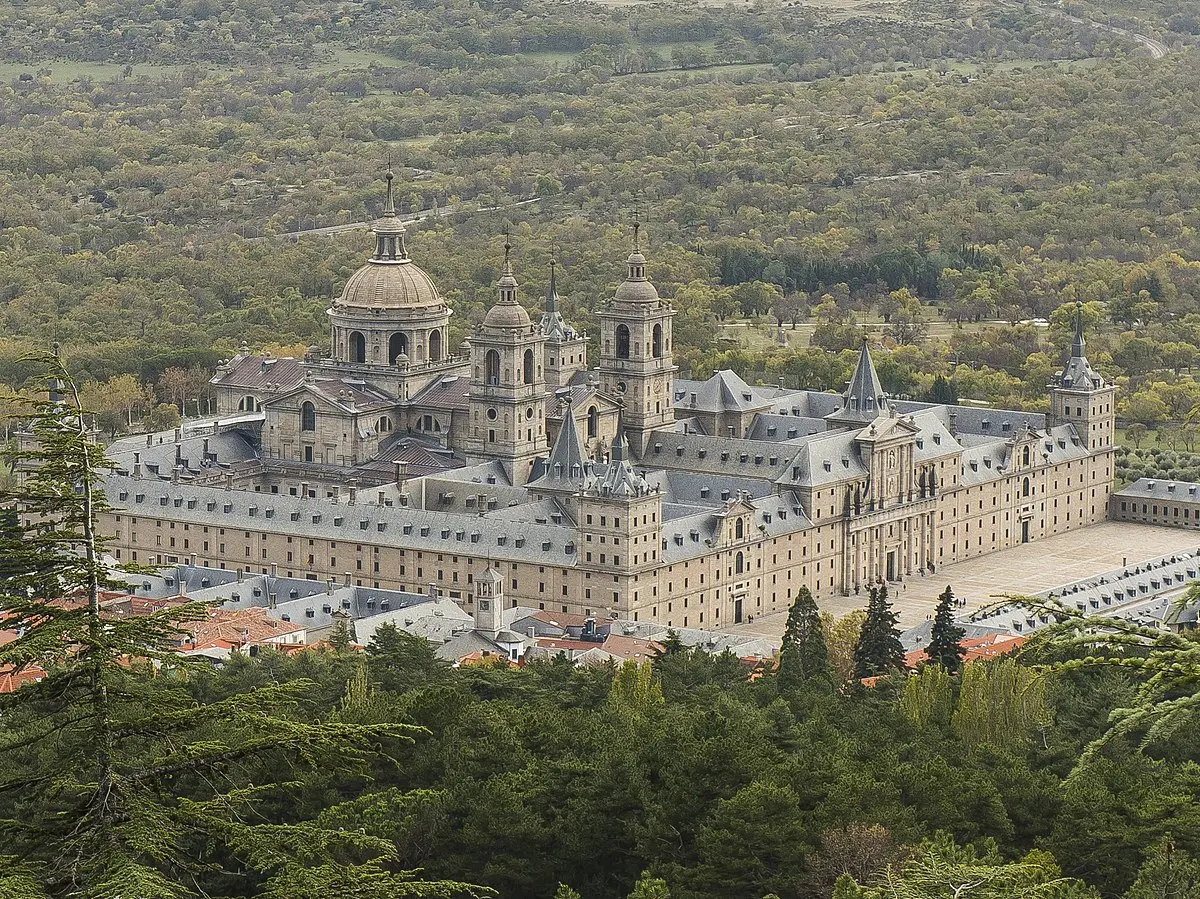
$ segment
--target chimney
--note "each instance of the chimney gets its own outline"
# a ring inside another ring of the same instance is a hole
[[[270,569],[270,577],[274,578],[278,577],[278,568],[277,563],[272,562],[269,567]]]
[[[344,585],[348,587],[352,585],[351,577],[351,573],[347,570],[344,574]]]
[[[957,438],[957,413],[953,410],[949,410],[949,429],[951,436]]]
[[[394,461],[394,481],[397,486],[401,485],[407,474],[407,463],[399,460]]]
[[[695,407],[697,403],[697,393],[693,391],[690,395],[690,403],[692,407]]]
[[[384,505],[385,497],[385,491],[378,491],[377,498],[378,496],[378,505],[382,507]]]
[[[154,440],[153,441],[154,436],[152,432],[151,434],[147,434],[146,441],[146,446],[153,446]]]
[[[275,609],[277,606],[277,592],[269,592],[268,597],[268,609]]]
[[[135,450],[133,457],[132,478],[139,479],[143,476],[141,460],[141,453]]]
[[[185,596],[185,580],[177,570],[176,577],[177,595],[181,597]]]
[[[220,423],[219,420],[214,420],[212,434],[219,434]]]
[[[174,442],[178,444],[182,439],[183,431],[182,426],[176,428],[174,432]]]
[[[438,592],[436,583],[429,583],[427,586],[427,593],[428,597],[432,600],[436,600],[438,596]]]
[[[244,575],[243,569],[239,567],[236,570],[236,575],[237,583],[242,583]]]
[[[177,484],[179,480],[180,467],[177,463],[172,469],[171,474],[171,484]]]
[[[175,446],[175,465],[178,467],[182,462],[182,446],[178,441]]]
[[[309,498],[309,482],[305,481],[301,483],[300,488],[300,494],[301,498],[305,499]]]
[[[225,473],[225,491],[231,491],[233,487],[234,473],[231,471]]]
[[[209,458],[210,452],[210,441],[207,437],[203,439],[203,458],[206,462]]]
[[[528,636],[530,640],[536,639],[537,635],[537,631],[536,626],[530,625],[527,630],[528,630]]]
[[[194,568],[197,564],[197,553],[190,553],[190,566]]]
[[[326,594],[331,596],[334,590],[335,579],[331,577],[326,580]]]

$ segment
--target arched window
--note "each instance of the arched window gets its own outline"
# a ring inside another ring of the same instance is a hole
[[[300,406],[301,418],[301,431],[308,432],[315,431],[315,405],[311,402],[306,401]]]
[[[261,408],[252,395],[247,395],[240,400],[238,407],[239,411],[252,412],[259,411]]]
[[[661,358],[663,355],[663,333],[661,324],[655,324],[652,333],[652,356],[655,358]]]
[[[532,349],[527,349],[524,354],[523,363],[523,379],[525,384],[531,384],[534,382],[535,372],[534,354]]]
[[[440,361],[442,357],[442,336],[440,330],[435,330],[430,332],[428,340],[429,352],[429,357],[430,361]]]
[[[587,415],[587,435],[588,439],[597,437],[598,431],[598,412],[597,407],[593,405],[588,408]]]
[[[628,326],[622,324],[617,327],[616,334],[616,354],[618,359],[628,359],[630,356],[630,332]]]
[[[735,539],[741,539],[744,537],[744,524],[742,518],[737,518],[735,524]]]
[[[1031,487],[1030,478],[1026,477],[1023,480],[1022,494],[1024,498],[1030,496]]]
[[[1023,449],[1023,463],[1026,467],[1030,465],[1031,458],[1031,454],[1030,447],[1026,446]]]
[[[355,331],[350,333],[349,338],[349,361],[353,363],[365,363],[366,359],[366,343],[364,335],[361,332]]]
[[[408,355],[408,346],[407,337],[402,333],[393,333],[389,340],[389,353],[388,351],[389,364],[395,365],[400,354]]]
[[[486,384],[495,386],[500,384],[500,356],[498,352],[494,350],[488,350],[485,356]]]
[[[744,556],[742,552],[737,552],[735,559],[735,573],[740,574],[744,573]]]

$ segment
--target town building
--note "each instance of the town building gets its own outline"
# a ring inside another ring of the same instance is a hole
[[[113,511],[102,520],[121,562],[168,566],[195,557],[202,566],[264,572],[274,565],[288,576],[399,591],[431,589],[475,615],[479,573],[489,569],[501,577],[505,607],[712,630],[786,608],[801,584],[819,598],[863,593],[872,584],[929,576],[941,566],[1092,524],[1107,516],[1113,479],[1114,389],[1087,363],[1081,319],[1064,370],[1049,388],[1051,414],[903,401],[885,394],[865,341],[852,379],[841,394],[750,385],[728,370],[702,382],[679,378],[672,360],[672,308],[651,282],[636,223],[624,274],[610,300],[599,303],[599,363],[589,368],[586,338],[562,319],[554,270],[540,321],[525,309],[508,247],[495,303],[461,347],[448,346],[449,307],[433,281],[409,256],[389,182],[384,215],[374,226],[376,250],[330,306],[330,353],[314,347],[303,361],[242,354],[223,364],[213,380],[221,416],[168,434],[130,438],[110,448],[119,468],[106,487]]]

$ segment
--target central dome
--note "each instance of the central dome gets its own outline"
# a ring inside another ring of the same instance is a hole
[[[381,307],[386,308],[407,308],[437,306],[442,304],[436,285],[427,273],[408,259],[392,261],[369,261],[347,280],[339,301],[341,305],[365,308]]]

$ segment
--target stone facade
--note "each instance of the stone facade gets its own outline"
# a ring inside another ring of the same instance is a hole
[[[540,325],[522,307],[507,258],[496,304],[460,352],[429,360],[430,309],[441,309],[435,287],[405,268],[404,285],[357,277],[331,309],[333,357],[297,362],[240,356],[214,378],[227,421],[202,434],[120,442],[111,449],[120,469],[107,483],[114,510],[103,521],[121,561],[168,565],[193,558],[203,565],[264,571],[273,563],[287,576],[344,579],[381,588],[438,592],[470,608],[476,601],[475,574],[492,568],[505,603],[558,612],[657,622],[683,628],[717,628],[786,608],[802,584],[821,597],[863,593],[870,584],[931,576],[942,566],[1094,523],[1106,518],[1113,483],[1113,389],[1087,364],[1080,325],[1070,359],[1050,389],[1052,415],[897,401],[884,393],[865,343],[854,376],[842,394],[752,386],[727,370],[702,383],[676,378],[671,351],[671,308],[650,283],[636,237],[624,280],[601,310],[600,363],[594,372],[586,368],[586,340],[561,320],[554,278]],[[410,267],[399,221],[387,215],[376,226],[375,268]],[[366,288],[371,286],[375,332],[342,313]],[[374,358],[398,333],[418,358]],[[365,334],[365,361],[346,357],[352,326]]]

